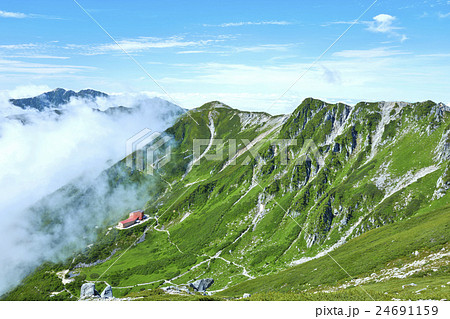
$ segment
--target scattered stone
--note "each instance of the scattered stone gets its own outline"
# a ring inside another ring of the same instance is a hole
[[[411,284],[402,285],[402,289],[403,289],[408,286],[417,286],[417,284],[413,283],[409,283]]]
[[[80,299],[90,298],[95,297],[99,297],[100,295],[95,289],[95,284],[93,283],[86,283],[82,285],[80,295]]]
[[[417,289],[416,293],[420,294],[421,292],[427,289],[428,288],[423,288],[418,290]]]
[[[101,294],[101,298],[106,299],[114,298],[113,297],[112,287],[109,284],[103,291]]]
[[[191,293],[187,287],[183,286],[178,288],[180,289],[179,290],[182,292],[189,294]]]
[[[145,241],[146,237],[146,233],[144,231],[144,233],[138,240],[135,244],[136,245],[137,245]]]
[[[170,294],[192,294],[186,286],[169,286],[167,287],[163,287],[162,289],[165,293]]]
[[[204,292],[214,283],[214,279],[210,278],[205,278],[207,279],[201,279],[189,284],[193,289],[199,292]]]
[[[70,272],[68,273],[69,279],[76,277],[80,275],[79,273]]]
[[[245,293],[243,294],[243,298],[250,298],[251,296],[251,294]]]
[[[117,248],[111,252],[110,256],[102,260],[98,260],[92,263],[87,264],[85,263],[80,263],[76,265],[73,269],[82,268],[86,268],[95,266],[105,262],[111,259],[118,250]]]

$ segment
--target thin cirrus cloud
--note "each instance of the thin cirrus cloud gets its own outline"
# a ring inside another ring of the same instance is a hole
[[[410,54],[410,53],[406,51],[396,50],[389,47],[379,47],[381,48],[376,48],[364,50],[345,50],[333,53],[333,56],[337,57],[348,58],[377,58],[390,57],[394,56]]]
[[[30,14],[19,12],[12,12],[0,10],[0,18],[11,18],[15,19],[34,18],[53,19],[60,19],[62,18],[38,14]]]
[[[18,19],[25,18],[29,17],[29,15],[24,13],[16,12],[12,12],[4,11],[0,10],[0,17],[5,18],[16,18]]]
[[[64,48],[69,49],[76,49],[81,51],[81,54],[87,55],[108,54],[106,53],[116,52],[124,50],[129,53],[145,51],[145,50],[154,49],[182,48],[187,47],[202,47],[215,42],[224,41],[221,39],[212,39],[193,41],[186,40],[182,37],[175,36],[165,39],[150,37],[141,37],[137,38],[120,40],[115,43],[92,45],[85,45],[69,44]]]
[[[63,56],[44,55],[10,55],[8,56],[4,56],[4,58],[15,58],[34,59],[49,59],[66,60],[70,58],[71,57]]]
[[[286,51],[291,48],[298,44],[292,43],[286,44],[263,44],[251,46],[221,46],[216,50],[182,50],[177,52],[177,54],[210,54],[229,55],[241,53],[257,53],[269,51]]]
[[[450,17],[450,12],[446,13],[443,13],[439,12],[438,15],[439,18],[446,18]]]
[[[244,21],[242,22],[234,22],[218,24],[217,25],[203,24],[203,26],[208,27],[236,27],[240,26],[257,25],[288,25],[292,24],[292,22],[284,21],[259,21],[255,22],[249,21]]]
[[[40,63],[34,63],[0,58],[0,72],[5,73],[11,73],[32,74],[43,75],[66,74],[71,74],[80,72],[85,71],[93,71],[97,68],[87,66],[67,65],[63,65]]]
[[[11,50],[22,50],[33,49],[38,47],[38,45],[33,43],[24,43],[20,44],[16,44],[0,45],[0,49]]]
[[[55,48],[53,40],[49,43],[42,43],[38,44],[34,43],[8,44],[4,45],[0,45],[0,53],[3,58],[9,58],[42,59],[52,59],[65,60],[70,58],[70,57],[52,53]]]

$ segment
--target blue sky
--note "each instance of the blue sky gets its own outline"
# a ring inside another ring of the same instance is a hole
[[[286,95],[272,105],[317,58],[371,5],[374,1],[223,1],[219,3],[211,1],[110,1],[78,0],[79,4],[89,12],[135,60],[139,62],[179,105],[189,108],[198,106],[210,100],[219,100],[237,108],[282,113],[289,112],[305,98],[311,96],[333,102],[340,101],[351,103],[362,100],[397,100],[416,101],[429,99],[450,103],[450,0],[408,1],[378,1],[298,82]],[[72,89],[92,88],[110,93],[143,91],[168,99],[163,92],[88,16],[73,0],[59,1],[2,1],[0,6],[0,91],[8,91],[14,96],[32,95],[57,87]]]

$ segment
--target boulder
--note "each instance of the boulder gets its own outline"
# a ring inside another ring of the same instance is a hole
[[[112,287],[109,284],[103,291],[101,294],[101,298],[106,299],[114,298],[113,297]]]
[[[192,283],[190,283],[190,287],[199,292],[204,292],[214,283],[214,279],[210,278],[204,278],[206,279],[201,279],[196,281]]]
[[[243,298],[250,298],[251,296],[252,295],[248,293],[244,293],[243,296]]]
[[[95,284],[93,283],[86,283],[82,285],[80,295],[80,299],[90,298],[94,297],[98,297],[100,296],[98,292],[95,289]]]

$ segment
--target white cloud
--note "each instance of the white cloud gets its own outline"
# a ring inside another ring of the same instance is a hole
[[[39,43],[30,43],[10,44],[6,44],[0,45],[0,55],[4,58],[17,58],[40,59],[69,59],[69,56],[63,56],[54,53],[56,52],[60,53],[58,50],[58,46],[54,44],[54,40],[49,42]]]
[[[29,14],[18,12],[12,12],[4,11],[0,10],[0,18],[14,18],[18,19],[29,18],[34,18],[51,19],[55,19],[59,20],[62,18],[50,16],[38,14]]]
[[[186,50],[184,51],[178,51],[177,54],[192,54],[207,53],[207,51],[201,50]]]
[[[17,60],[13,60],[5,59],[0,58],[0,73],[23,73],[44,75],[45,74],[51,75],[56,74],[60,74],[73,73],[90,70],[91,71],[96,70],[96,68],[87,66],[68,65],[46,64],[42,63],[26,62]]]
[[[25,13],[15,12],[9,12],[0,10],[0,17],[5,18],[26,18],[30,16],[26,14]]]
[[[184,47],[200,45],[204,45],[212,41],[211,40],[191,41],[186,41],[181,37],[174,37],[167,39],[160,39],[145,37],[134,39],[129,39],[118,41],[118,44],[125,50],[129,52],[134,52],[141,51],[154,48],[165,48]],[[99,45],[96,49],[100,51],[114,51],[121,50],[118,45],[114,44],[107,44],[103,45]]]
[[[44,85],[25,85],[27,86],[22,85],[17,87],[12,90],[8,90],[4,92],[1,92],[4,94],[0,96],[6,96],[9,98],[17,99],[18,98],[24,98],[33,97],[38,95],[44,92],[47,92],[51,90],[50,86]]]
[[[354,21],[338,21],[328,22],[321,25],[322,27],[326,27],[331,25],[340,24],[360,24],[364,22],[360,21],[352,20]]]
[[[368,25],[367,30],[376,33],[382,33],[399,38],[400,42],[403,42],[409,38],[404,34],[400,34],[395,30],[403,29],[394,25],[394,23],[397,19],[396,17],[388,14],[379,14],[373,18],[373,21],[363,22]]]
[[[386,33],[390,34],[395,33],[395,30],[402,29],[394,25],[394,23],[397,19],[396,17],[388,14],[380,14],[372,18],[374,19],[370,21],[335,21],[326,23],[321,26],[325,26],[324,27],[336,24],[357,24],[368,25],[367,30],[372,32],[379,33]]]
[[[400,43],[401,41],[402,43],[407,40],[410,39],[404,34],[402,34],[400,39]]]
[[[339,57],[350,58],[374,58],[387,57],[399,55],[409,54],[409,52],[397,50],[394,50],[388,47],[382,47],[378,48],[363,50],[345,50],[333,53],[333,56]]]
[[[445,18],[450,17],[450,12],[444,14],[440,12],[438,14],[439,18]]]
[[[4,58],[18,58],[37,59],[56,59],[65,60],[70,58],[66,56],[61,56],[43,55],[12,55],[8,56],[4,56]]]
[[[326,23],[321,25],[324,27],[337,24],[349,24],[349,25],[353,24],[366,25],[368,31],[376,33],[382,33],[399,38],[400,42],[403,42],[409,38],[404,34],[400,34],[396,31],[402,29],[401,27],[395,26],[394,22],[398,21],[396,17],[388,14],[380,14],[372,18],[374,19],[370,21],[335,21]]]
[[[393,24],[396,19],[397,18],[388,14],[379,14],[373,18],[373,21],[369,22],[369,25],[368,30],[373,32],[386,33],[391,33],[395,30],[400,28],[394,26]]]
[[[18,50],[33,49],[38,47],[38,45],[33,43],[26,43],[24,44],[14,44],[4,45],[0,45],[0,49],[13,50]]]
[[[343,81],[341,81],[341,76],[339,71],[330,69],[323,65],[321,65],[321,66],[323,70],[323,76],[324,80],[328,83],[339,84]]]
[[[244,22],[236,22],[224,23],[216,25],[211,25],[205,24],[202,26],[206,26],[225,27],[232,27],[250,25],[289,25],[293,23],[286,21],[264,21],[256,22],[246,21]]]
[[[289,43],[287,44],[264,44],[249,46],[219,46],[214,49],[206,50],[183,50],[176,53],[179,54],[211,54],[226,55],[230,55],[249,52],[256,53],[270,51],[286,51],[290,48],[295,46],[297,44]]]
[[[81,50],[81,54],[92,55],[103,54],[122,51],[122,49],[129,53],[140,52],[152,49],[182,48],[189,47],[202,47],[212,43],[225,41],[221,38],[209,39],[205,40],[189,41],[180,36],[175,36],[164,39],[151,37],[141,37],[130,39],[117,40],[118,46],[116,43],[112,43],[95,45],[85,45],[69,44],[64,48],[75,50]]]
[[[432,54],[423,54],[418,56],[427,57],[444,57],[442,58],[450,57],[450,53],[436,53]]]
[[[117,41],[120,47],[114,43],[94,45],[85,45],[69,44],[65,46],[66,49],[77,50],[82,54],[87,55],[96,55],[122,51],[122,49],[129,53],[133,53],[140,52],[152,49],[160,49],[181,48],[176,54],[198,54],[203,53],[227,55],[232,54],[246,52],[282,51],[284,51],[296,45],[292,43],[282,44],[264,44],[244,46],[232,46],[220,44],[228,39],[228,37],[220,36],[208,39],[198,40],[186,40],[180,36],[174,36],[166,39],[147,37],[141,37],[133,39],[126,39]]]
[[[285,51],[289,48],[295,45],[293,44],[264,44],[260,45],[244,47],[234,47],[233,49],[236,53],[247,52],[253,52],[274,51]]]

